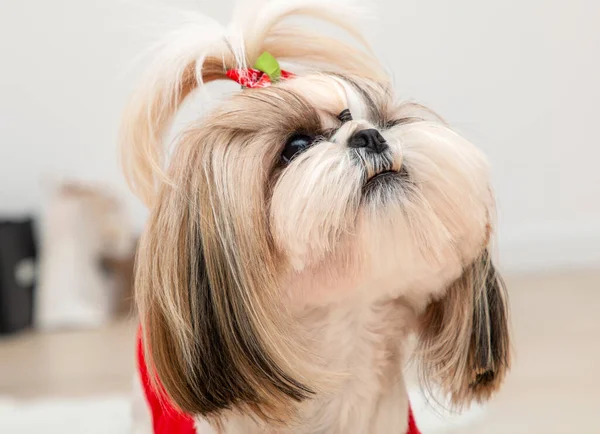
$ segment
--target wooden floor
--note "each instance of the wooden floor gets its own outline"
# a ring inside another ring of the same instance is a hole
[[[539,277],[525,277],[509,279],[514,337],[515,357],[513,369],[502,391],[490,406],[485,428],[467,432],[470,434],[507,434],[511,433],[554,434],[600,434],[600,271]]]
[[[592,271],[541,276],[521,276],[507,279],[511,296],[515,354],[514,367],[504,388],[490,406],[486,415],[485,427],[465,431],[466,434],[600,434],[600,271]],[[135,326],[132,322],[122,321],[98,331],[49,333],[25,333],[13,338],[0,340],[0,395],[22,398],[37,398],[47,396],[73,397],[104,394],[129,393],[134,363],[133,348]]]

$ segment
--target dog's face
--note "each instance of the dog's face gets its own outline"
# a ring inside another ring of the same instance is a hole
[[[405,296],[413,290],[418,292],[415,302],[425,302],[459,276],[463,267],[472,263],[486,249],[494,212],[485,159],[479,150],[439,121],[432,113],[417,105],[397,103],[391,89],[354,77],[310,76],[290,81],[272,92],[288,93],[305,106],[298,114],[298,107],[279,103],[277,96],[269,96],[274,106],[260,110],[268,116],[274,111],[282,111],[284,116],[277,135],[262,144],[272,152],[263,171],[271,174],[265,187],[265,211],[269,216],[269,230],[293,277],[293,283],[299,281],[310,303],[349,297],[348,291],[359,289],[368,290],[368,297]]]
[[[160,160],[160,142],[175,111],[198,84],[225,78],[223,65],[235,66],[237,59],[226,50],[204,58],[200,68],[194,51],[186,61],[163,62],[133,101],[126,118],[125,142],[130,179],[151,208],[151,216],[140,242],[136,279],[136,292],[149,359],[171,399],[185,411],[217,419],[229,410],[247,411],[269,420],[285,421],[293,415],[296,402],[312,397],[320,386],[314,361],[303,349],[302,338],[295,325],[295,312],[313,306],[400,299],[416,313],[421,346],[419,353],[424,379],[440,385],[459,405],[486,398],[497,389],[508,366],[508,330],[504,289],[487,253],[493,228],[494,206],[485,159],[477,149],[422,106],[397,102],[387,81],[368,68],[364,56],[328,39],[307,39],[307,46],[292,42],[306,35],[277,33],[277,43],[257,45],[279,56],[328,59],[346,72],[302,75],[263,89],[246,89],[231,96],[209,115],[182,133],[166,164]]]

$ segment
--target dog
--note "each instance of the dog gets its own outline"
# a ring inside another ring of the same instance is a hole
[[[489,253],[495,226],[495,204],[486,160],[482,152],[424,106],[395,99],[390,77],[359,32],[363,8],[347,1],[282,1],[241,3],[230,26],[224,27],[199,15],[190,17],[157,47],[157,56],[125,110],[122,134],[123,163],[130,186],[151,211],[139,244],[136,273],[136,300],[141,322],[141,364],[145,374],[145,394],[159,397],[158,413],[168,406],[193,422],[198,433],[256,434],[381,434],[415,432],[402,370],[411,357],[426,391],[437,387],[457,409],[488,400],[500,387],[511,362],[506,289]],[[183,131],[170,148],[164,142],[176,114],[193,93],[216,81],[233,81],[243,85]],[[355,39],[354,45],[293,21],[298,15],[339,27]],[[409,349],[409,340],[417,340],[414,352]]]

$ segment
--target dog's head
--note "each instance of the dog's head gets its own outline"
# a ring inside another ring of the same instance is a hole
[[[387,75],[368,50],[355,49],[337,40],[288,25],[283,19],[297,13],[325,19],[357,34],[345,18],[353,10],[339,2],[273,3],[247,14],[235,33],[229,30],[207,39],[205,25],[187,27],[163,47],[162,54],[133,98],[124,120],[124,161],[131,184],[152,212],[140,245],[136,274],[137,297],[149,359],[170,398],[188,413],[218,417],[224,410],[239,409],[282,421],[293,414],[294,403],[311,397],[316,390],[309,360],[302,351],[290,312],[297,306],[336,303],[349,298],[372,300],[403,297],[419,316],[422,364],[427,377],[450,393],[457,404],[487,397],[497,388],[509,363],[505,291],[487,253],[495,213],[485,157],[471,144],[422,106],[395,101]],[[263,88],[238,91],[181,134],[167,159],[161,145],[172,119],[185,99],[197,88],[215,80],[228,79],[225,71],[251,64],[265,51],[296,66],[298,75]],[[302,74],[301,66],[314,68]]]

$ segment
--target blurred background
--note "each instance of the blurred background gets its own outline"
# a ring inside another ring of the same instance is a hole
[[[113,0],[3,0],[0,7],[0,433],[14,434],[45,433],[126,433],[127,401],[132,380],[135,321],[131,315],[131,274],[136,240],[146,216],[142,206],[129,194],[119,168],[117,142],[120,114],[145,63],[135,61],[156,37],[155,27],[165,15],[156,2]],[[600,433],[600,378],[597,367],[600,361],[600,141],[597,131],[600,95],[600,2],[589,0],[502,0],[376,0],[378,22],[365,21],[365,31],[393,76],[399,96],[429,105],[486,152],[490,160],[499,204],[498,254],[511,294],[516,353],[514,370],[501,394],[485,411],[480,422],[458,432],[468,433]],[[199,9],[226,23],[234,2],[165,0],[161,4]],[[98,414],[113,415],[89,424]]]

